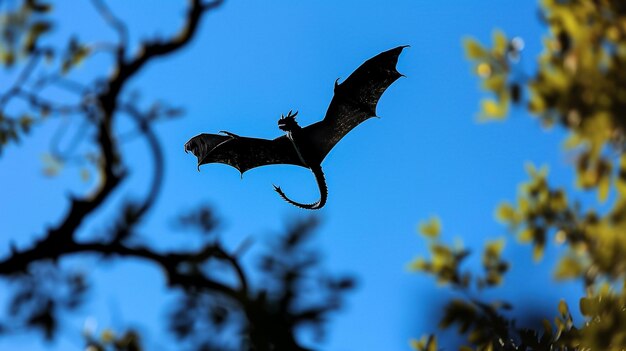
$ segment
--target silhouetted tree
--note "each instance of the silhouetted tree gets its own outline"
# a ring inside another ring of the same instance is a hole
[[[50,46],[42,40],[54,25],[50,15],[52,5],[39,0],[15,0],[1,3],[0,62],[17,75],[11,85],[2,87],[0,98],[0,153],[20,151],[6,146],[25,140],[31,130],[61,116],[71,116],[70,123],[81,127],[71,149],[86,151],[81,155],[64,153],[53,145],[47,157],[47,173],[54,174],[62,164],[71,160],[97,171],[97,184],[84,196],[70,196],[68,212],[50,228],[42,228],[30,246],[19,250],[13,248],[9,255],[0,258],[0,278],[12,282],[12,297],[0,325],[0,334],[5,336],[24,329],[39,329],[47,339],[54,338],[60,327],[59,315],[80,306],[86,298],[90,277],[88,272],[78,272],[58,263],[62,259],[79,254],[93,255],[111,260],[139,259],[161,268],[170,289],[180,292],[179,300],[171,309],[168,325],[181,344],[176,349],[219,350],[305,350],[296,337],[296,330],[308,328],[320,333],[329,313],[340,308],[343,294],[353,286],[351,278],[330,276],[319,271],[319,254],[306,244],[317,223],[314,217],[297,221],[264,252],[253,275],[264,279],[263,286],[252,286],[249,270],[240,263],[244,247],[230,253],[214,235],[217,219],[212,210],[205,206],[181,215],[177,229],[192,228],[211,236],[202,247],[192,251],[160,251],[134,241],[144,218],[156,201],[161,188],[163,176],[163,155],[160,142],[152,129],[156,122],[182,114],[180,109],[158,102],[146,109],[136,103],[125,87],[150,63],[179,52],[194,38],[205,15],[221,5],[223,0],[190,0],[180,30],[166,39],[153,39],[137,43],[130,43],[128,28],[101,0],[91,0],[98,14],[117,34],[117,41],[112,43],[84,43],[75,38],[69,39],[65,47]],[[88,239],[77,240],[78,229],[87,217],[97,214],[115,194],[123,191],[120,186],[134,166],[121,151],[122,138],[115,134],[113,126],[123,115],[134,120],[138,137],[147,141],[154,166],[148,194],[143,197],[126,194],[123,204],[114,209],[114,220],[105,232]],[[114,333],[108,332],[99,337],[86,336],[87,350],[141,350],[140,335],[134,330]],[[95,53],[111,55],[111,65],[93,81],[75,81],[70,73],[76,65],[91,58]],[[47,86],[65,90],[70,97],[59,100],[47,93]],[[221,263],[220,274],[209,268],[215,261]],[[226,271],[233,279],[222,279]]]
[[[534,260],[541,260],[547,242],[552,238],[566,248],[554,270],[555,280],[578,280],[587,289],[578,306],[584,319],[575,322],[566,303],[562,300],[554,310],[557,317],[546,319],[539,328],[520,328],[506,312],[511,306],[505,302],[462,298],[450,302],[445,309],[440,325],[443,329],[457,324],[459,333],[467,337],[466,350],[618,350],[626,348],[626,157],[624,151],[626,136],[626,5],[620,0],[546,0],[541,2],[541,16],[547,28],[543,51],[538,58],[536,72],[518,74],[521,69],[518,64],[524,42],[519,38],[508,39],[501,31],[494,32],[493,47],[487,48],[471,38],[465,41],[466,52],[482,82],[483,88],[494,95],[482,102],[481,118],[488,119],[505,119],[512,103],[526,109],[545,126],[559,126],[570,133],[564,146],[576,158],[575,167],[578,186],[584,190],[597,192],[598,205],[604,205],[610,198],[611,206],[605,210],[596,209],[589,203],[582,204],[575,199],[578,191],[550,185],[547,168],[528,167],[529,179],[521,188],[517,201],[503,203],[497,210],[497,216],[519,240],[532,245]],[[425,272],[461,291],[479,290],[500,284],[509,265],[501,256],[504,240],[487,243],[482,259],[484,274],[477,277],[463,270],[461,266],[468,253],[466,249],[448,246],[441,241],[439,220],[435,218],[422,224],[421,231],[430,241],[431,257],[418,259],[412,264],[416,270]],[[437,350],[437,339],[432,334],[412,343],[417,350]],[[515,306],[522,310],[527,306]]]

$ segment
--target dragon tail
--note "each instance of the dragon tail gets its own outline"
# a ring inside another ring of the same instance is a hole
[[[279,186],[274,185],[274,189],[279,195],[282,199],[291,204],[297,207],[305,209],[314,210],[322,208],[325,204],[327,199],[328,194],[328,190],[324,175],[320,166],[315,168],[311,168],[316,180],[320,194],[320,198],[316,203],[307,204],[299,203],[290,199],[286,195]]]

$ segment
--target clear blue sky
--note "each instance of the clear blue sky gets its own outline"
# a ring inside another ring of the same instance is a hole
[[[502,28],[507,34],[525,38],[524,65],[530,69],[540,49],[542,31],[534,1],[483,1],[294,1],[281,0],[269,2],[227,1],[223,7],[205,17],[194,43],[176,56],[153,63],[130,84],[146,104],[156,98],[185,108],[185,118],[165,122],[156,127],[166,153],[165,186],[142,231],[145,241],[159,248],[189,248],[199,243],[187,235],[176,234],[170,227],[179,211],[204,203],[212,204],[223,220],[220,233],[231,249],[250,236],[258,246],[283,230],[292,218],[310,215],[281,201],[270,185],[279,183],[292,198],[307,202],[316,199],[317,189],[309,170],[291,166],[274,166],[251,170],[241,180],[236,170],[224,165],[208,165],[198,174],[193,156],[183,153],[183,144],[194,134],[227,130],[241,135],[271,138],[281,135],[275,124],[281,113],[299,109],[299,123],[306,125],[322,118],[331,99],[335,78],[345,78],[366,59],[398,45],[412,45],[401,55],[397,69],[408,77],[398,80],[385,94],[377,107],[381,119],[370,119],[342,140],[323,163],[329,187],[329,203],[315,215],[323,220],[315,243],[323,252],[327,271],[355,274],[359,288],[348,296],[346,309],[332,317],[323,350],[409,350],[408,339],[435,330],[434,311],[438,301],[452,294],[437,287],[432,279],[408,272],[405,267],[416,255],[427,253],[425,242],[415,233],[418,222],[436,214],[443,220],[446,238],[459,237],[478,253],[486,240],[506,236],[506,230],[492,217],[498,202],[516,197],[518,183],[526,179],[523,163],[549,164],[555,184],[573,186],[571,164],[561,150],[562,131],[543,132],[537,121],[516,110],[506,123],[478,124],[475,117],[482,93],[462,50],[462,37],[470,35],[489,42],[493,28]],[[68,324],[55,344],[46,344],[29,334],[0,340],[0,349],[63,350],[81,348],[80,330],[86,318],[96,317],[99,329],[142,325],[148,350],[176,350],[175,344],[163,332],[161,324],[173,295],[165,293],[161,272],[138,261],[107,263],[91,258],[78,258],[66,261],[94,272],[94,286],[89,304],[63,320]],[[0,235],[0,254],[7,254],[9,240],[24,248],[44,227],[58,222],[67,208],[66,194],[83,193],[94,184],[81,182],[78,168],[67,168],[57,178],[43,178],[40,157],[47,150],[57,121],[36,129],[22,145],[9,147],[0,160],[0,214],[5,232]],[[548,307],[547,313],[555,315],[557,298],[581,292],[578,286],[558,284],[546,290],[553,261],[549,257],[539,266],[530,261],[530,247],[520,247],[510,240],[505,253],[516,258],[506,282],[509,287],[493,294],[520,304]],[[172,33],[179,27],[186,2],[118,1],[109,1],[115,13],[129,22],[133,40]],[[59,39],[74,31],[85,41],[115,35],[96,17],[88,1],[57,4],[60,23],[54,35]],[[146,145],[131,141],[124,150],[135,165],[123,191],[142,195],[147,189],[146,176],[152,165],[145,161]],[[77,77],[87,77],[108,72],[102,56],[76,70]],[[89,237],[106,225],[111,213],[105,211],[85,225],[80,234]],[[5,87],[13,73],[2,72],[0,87]],[[116,198],[109,205],[111,209],[122,199]],[[119,282],[131,285],[121,289]]]

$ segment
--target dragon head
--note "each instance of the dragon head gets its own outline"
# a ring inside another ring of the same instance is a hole
[[[300,128],[298,124],[295,119],[298,113],[297,110],[293,115],[291,110],[288,114],[289,115],[285,116],[281,114],[281,118],[278,121],[278,128],[286,132],[292,131]]]

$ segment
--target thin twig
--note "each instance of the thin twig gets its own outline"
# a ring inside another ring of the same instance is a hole
[[[144,135],[149,145],[154,163],[154,176],[148,195],[138,211],[140,216],[149,210],[149,208],[155,204],[163,182],[164,164],[164,157],[161,145],[158,140],[158,138],[148,122],[148,117],[142,114],[135,106],[129,104],[125,104],[120,107],[124,111],[132,118],[133,118],[138,125],[140,133]]]
[[[112,131],[113,122],[118,106],[119,95],[127,82],[151,60],[177,51],[189,43],[197,31],[198,25],[203,13],[208,7],[204,7],[200,0],[193,0],[182,29],[179,34],[168,41],[162,42],[150,42],[144,45],[145,50],[128,62],[118,58],[117,65],[115,72],[105,83],[101,91],[94,99],[95,104],[89,104],[85,103],[83,112],[93,121],[97,121],[96,144],[102,157],[100,167],[102,182],[94,192],[84,199],[71,198],[69,209],[64,219],[57,225],[47,230],[41,239],[33,243],[31,247],[18,252],[14,252],[8,257],[0,261],[0,275],[8,275],[22,272],[31,264],[43,259],[57,259],[65,254],[72,252],[81,247],[75,241],[75,235],[78,229],[86,218],[102,206],[126,176],[126,171],[119,150],[119,146],[113,136]],[[24,98],[28,99],[31,104],[45,108],[54,108],[52,104],[41,100],[38,96],[20,91]],[[100,109],[91,109],[96,106]]]
[[[62,74],[56,73],[40,77],[35,81],[32,87],[34,93],[38,93],[47,86],[53,84],[58,87],[79,95],[84,95],[88,91],[88,87],[78,82],[72,80],[65,77]]]
[[[13,97],[18,94],[22,86],[32,73],[35,69],[40,59],[42,53],[40,50],[36,50],[30,55],[29,59],[24,68],[20,73],[11,88],[4,94],[0,98],[0,111],[2,111],[9,100]]]
[[[33,107],[37,109],[45,111],[47,113],[66,114],[79,113],[83,113],[84,109],[82,104],[74,105],[69,105],[59,104],[42,97],[37,94],[28,91],[20,88],[18,88],[13,94],[13,96],[21,98],[27,102]]]
[[[123,59],[125,51],[129,44],[128,39],[129,36],[127,26],[113,14],[109,7],[101,0],[92,0],[92,3],[100,15],[118,34],[120,41],[120,43],[116,46],[117,48],[118,61],[121,62]]]
[[[68,120],[66,120],[58,126],[50,141],[50,145],[51,153],[66,163],[71,160],[70,156],[72,152],[74,152],[87,135],[86,130],[88,128],[90,120],[86,119],[81,119],[80,123],[80,127],[78,127],[67,146],[65,150],[61,150],[61,141],[69,130],[67,127]]]

